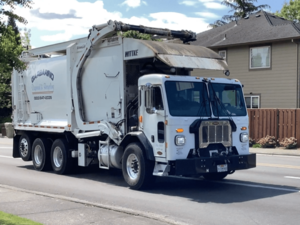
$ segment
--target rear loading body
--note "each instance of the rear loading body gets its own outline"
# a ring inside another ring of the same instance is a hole
[[[106,37],[115,31],[112,23],[107,26],[103,25],[92,31],[87,39],[81,39],[32,50],[23,54],[23,59],[27,64],[27,69],[21,73],[14,71],[12,79],[13,87],[13,120],[15,131],[13,155],[26,161],[33,160],[34,167],[38,170],[45,170],[51,168],[57,173],[61,174],[71,172],[74,165],[87,166],[96,163],[103,169],[115,168],[122,169],[124,178],[130,187],[137,189],[145,187],[152,182],[152,176],[185,175],[202,175],[209,179],[220,179],[236,170],[256,167],[255,154],[249,154],[248,139],[248,118],[240,82],[234,79],[192,77],[189,72],[194,69],[205,69],[226,70],[227,66],[225,61],[215,53],[203,47],[122,38],[117,36]],[[48,53],[60,55],[56,57],[48,57]],[[101,30],[103,37],[99,34]]]

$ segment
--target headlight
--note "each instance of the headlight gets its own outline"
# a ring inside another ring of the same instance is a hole
[[[240,136],[240,141],[243,142],[247,142],[249,140],[248,135],[248,133],[241,133]]]
[[[178,136],[175,136],[175,143],[177,146],[181,146],[185,144],[185,136],[180,135],[176,135]]]

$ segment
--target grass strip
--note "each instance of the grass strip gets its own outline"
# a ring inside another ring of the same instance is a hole
[[[39,223],[23,218],[10,214],[6,213],[0,211],[0,224],[3,225],[41,225],[43,224]]]

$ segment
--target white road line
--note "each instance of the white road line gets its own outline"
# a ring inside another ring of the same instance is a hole
[[[296,156],[284,155],[270,154],[261,154],[257,153],[256,155],[270,157],[274,157],[272,156],[276,157],[289,158],[299,158],[300,160],[300,156]]]
[[[226,181],[226,179],[223,181],[211,181],[209,182],[214,182],[223,184],[227,184],[241,186],[251,187],[258,188],[270,189],[284,191],[292,192],[296,192],[300,193],[300,190],[296,189],[283,188],[277,187],[268,186],[264,185],[260,185],[250,184],[234,182]],[[205,180],[201,178],[183,177],[169,176],[171,177],[183,179],[194,180]]]
[[[283,178],[294,179],[300,179],[300,177],[286,176]]]
[[[6,156],[0,155],[0,157],[5,158],[12,158],[14,157],[8,156]]]
[[[258,188],[270,189],[284,191],[292,192],[296,192],[300,193],[300,190],[295,189],[283,188],[268,186],[263,185],[247,184],[241,183],[229,182],[228,183],[225,179],[224,182],[220,181],[215,181],[219,183],[224,183],[229,184],[241,186],[253,187]]]

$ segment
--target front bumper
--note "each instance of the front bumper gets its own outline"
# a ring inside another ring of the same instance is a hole
[[[256,167],[256,154],[250,154],[248,155],[239,155],[219,157],[208,157],[196,158],[177,160],[173,161],[171,165],[171,170],[169,174],[176,175],[191,175],[211,173],[218,173],[217,165],[227,165],[227,171],[228,173],[232,171],[252,168]]]

